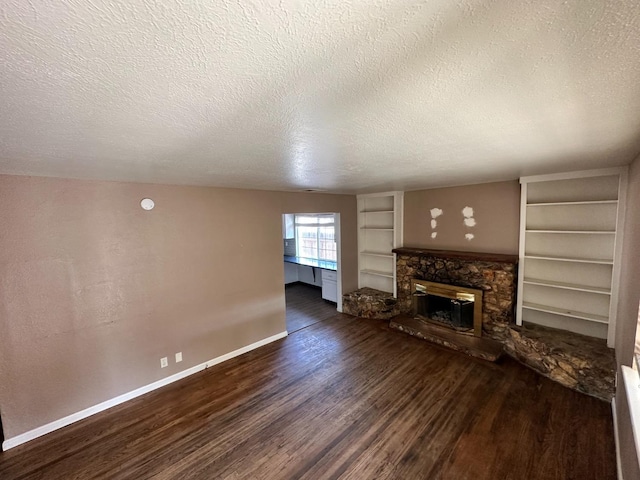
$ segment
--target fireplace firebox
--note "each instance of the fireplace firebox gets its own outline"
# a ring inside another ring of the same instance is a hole
[[[482,290],[473,289],[459,286],[432,282],[416,279],[411,280],[413,314],[417,318],[449,327],[461,333],[465,333],[480,337],[482,333]]]

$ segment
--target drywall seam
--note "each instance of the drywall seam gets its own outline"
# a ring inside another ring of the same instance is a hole
[[[194,374],[200,371],[218,364],[288,336],[288,332],[284,331],[205,362],[170,376],[134,390],[65,417],[6,440],[2,444],[2,450],[5,451],[66,426],[150,392]]]

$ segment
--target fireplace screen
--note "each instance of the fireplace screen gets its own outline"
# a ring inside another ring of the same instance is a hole
[[[461,332],[469,332],[477,336],[481,336],[482,291],[458,286],[418,280],[412,280],[413,300],[413,312],[416,317],[443,325]]]

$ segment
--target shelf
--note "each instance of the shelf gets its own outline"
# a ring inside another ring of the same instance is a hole
[[[363,255],[372,256],[388,258],[393,258],[393,253],[378,252],[368,251],[361,251],[363,252],[359,252]]]
[[[358,288],[369,287],[396,295],[395,268],[394,255],[391,250],[402,244],[403,192],[394,191],[372,194],[357,195],[358,241]]]
[[[605,259],[582,259],[572,258],[558,257],[548,256],[528,255],[524,255],[524,259],[531,259],[544,260],[557,261],[579,263],[602,264],[609,265],[613,265],[613,260]]]
[[[528,203],[526,207],[532,206],[536,207],[537,206],[553,206],[576,205],[586,205],[609,204],[617,204],[619,200],[602,200],[600,201],[570,201],[564,202],[532,203]]]
[[[394,273],[392,271],[391,273],[382,271],[364,269],[359,272],[365,274],[379,276],[383,277],[392,278],[394,277]]]
[[[538,230],[528,229],[524,231],[527,233],[538,233],[561,234],[602,234],[615,235],[616,231],[598,230]]]
[[[520,298],[515,323],[530,322],[598,338],[606,338],[608,347],[613,347],[615,338],[613,313],[618,302],[616,286],[619,273],[620,244],[618,240],[620,211],[624,204],[625,168],[611,168],[558,174],[521,177],[520,257],[518,294]]]
[[[610,289],[580,285],[562,282],[557,282],[524,277],[524,283],[528,284],[537,285],[548,287],[593,293],[607,295],[611,295]]]
[[[582,312],[578,312],[534,303],[524,302],[523,304],[523,308],[533,310],[569,317],[576,318],[597,323],[608,324],[608,318],[609,317]]]

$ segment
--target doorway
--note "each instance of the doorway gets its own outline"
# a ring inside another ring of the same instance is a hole
[[[331,317],[342,309],[340,262],[341,251],[340,244],[340,215],[336,213],[288,213],[282,215],[285,296],[286,302],[286,318],[287,332],[291,333]]]
[[[337,311],[335,306],[322,299],[318,287],[311,286],[300,282],[285,285],[286,313],[286,327],[289,334],[307,327],[332,317],[336,315]]]

